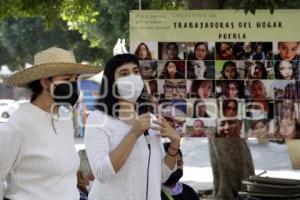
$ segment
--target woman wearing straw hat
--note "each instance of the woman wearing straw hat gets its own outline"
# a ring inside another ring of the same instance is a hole
[[[74,134],[72,118],[61,116],[63,109],[59,109],[60,104],[71,108],[77,100],[78,96],[78,92],[76,79],[79,74],[90,74],[99,72],[101,68],[77,64],[73,53],[59,48],[53,47],[38,53],[34,57],[34,66],[20,71],[14,74],[7,80],[7,84],[13,86],[29,88],[32,92],[31,101],[22,105],[11,117],[8,122],[0,126],[0,200],[4,195],[6,199],[17,200],[30,200],[34,199],[53,200],[72,200],[79,199],[79,194],[76,185],[76,174],[79,164],[79,159],[74,146],[73,136]],[[2,186],[5,180],[7,182],[5,193]]]

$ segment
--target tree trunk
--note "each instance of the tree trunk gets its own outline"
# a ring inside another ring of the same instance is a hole
[[[251,154],[246,141],[240,138],[214,138],[209,141],[209,148],[210,155],[213,174],[214,188],[214,199],[221,200],[222,199],[230,200],[237,199],[238,195],[238,191],[243,190],[241,180],[245,179],[254,174],[254,168],[252,159]]]

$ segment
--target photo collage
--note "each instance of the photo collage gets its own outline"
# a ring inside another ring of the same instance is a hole
[[[144,97],[152,103],[151,110],[164,116],[182,137],[219,137],[234,138],[238,137],[247,138],[274,139],[300,139],[300,75],[299,70],[300,64],[300,42],[289,41],[269,42],[164,42],[144,41],[131,43],[130,52],[136,55],[139,59],[141,76],[146,81],[147,91]]]

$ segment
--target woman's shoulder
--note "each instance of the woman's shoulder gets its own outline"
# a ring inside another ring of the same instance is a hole
[[[2,141],[4,141],[6,139],[10,138],[14,138],[15,141],[18,138],[16,137],[20,137],[20,132],[19,130],[13,123],[9,122],[4,122],[6,123],[0,124],[0,136]]]
[[[118,119],[113,117],[102,111],[98,110],[95,110],[90,112],[88,117],[87,119],[87,123],[89,126],[101,128],[101,129],[110,127],[119,128],[123,128],[124,123],[123,123]]]
[[[109,116],[109,115],[104,112],[97,109],[96,110],[90,111],[88,115],[88,122],[95,121],[104,121],[113,120],[113,118]]]
[[[15,127],[19,127],[26,124],[31,123],[32,118],[35,121],[40,116],[36,115],[35,111],[32,107],[31,103],[25,103],[21,105],[20,105],[18,109],[12,114],[8,120],[8,123],[13,125]],[[33,116],[34,117],[29,117],[29,116]]]

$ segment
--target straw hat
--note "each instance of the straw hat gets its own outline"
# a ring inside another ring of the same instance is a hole
[[[72,51],[68,51],[60,48],[54,47],[50,48],[40,52],[36,53],[34,57],[34,65],[29,68],[23,69],[13,74],[6,80],[6,84],[9,85],[19,87],[26,87],[30,82],[41,79],[58,75],[75,74],[92,74],[99,73],[102,69],[99,67],[92,66],[76,63],[75,57]]]

